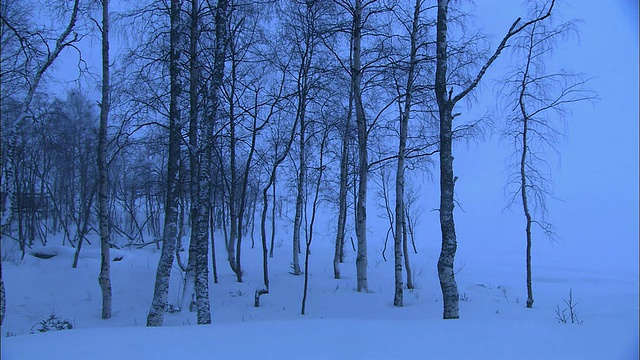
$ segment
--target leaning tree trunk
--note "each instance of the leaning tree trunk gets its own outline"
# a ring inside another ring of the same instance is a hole
[[[112,293],[110,275],[109,219],[108,206],[107,152],[107,131],[108,115],[110,107],[109,56],[109,0],[103,0],[103,6],[102,13],[103,17],[102,26],[102,69],[103,73],[102,96],[100,107],[100,122],[98,136],[98,156],[97,156],[99,176],[98,193],[98,208],[99,228],[101,243],[101,268],[98,280],[102,293],[102,319],[109,319],[111,316],[112,300]]]
[[[161,254],[157,270],[153,298],[147,319],[147,326],[162,326],[169,288],[169,283],[175,252],[178,219],[179,187],[179,174],[178,170],[180,155],[180,146],[181,136],[178,124],[179,120],[179,107],[178,100],[181,89],[179,77],[179,50],[178,43],[180,39],[179,23],[182,0],[172,0],[170,14],[170,61],[169,65],[170,77],[169,132],[169,151],[167,165],[167,190],[164,225],[164,230]]]

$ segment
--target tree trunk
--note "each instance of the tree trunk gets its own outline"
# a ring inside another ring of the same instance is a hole
[[[276,220],[276,188],[277,176],[274,170],[273,177],[273,181],[272,188],[273,204],[271,214],[272,215],[271,220],[271,232],[269,252],[269,257],[273,259],[274,251],[275,234]]]
[[[361,0],[356,0],[353,16],[353,56],[352,83],[355,106],[356,119],[358,136],[358,151],[359,177],[357,193],[356,222],[356,232],[358,247],[356,260],[357,280],[357,292],[368,292],[367,273],[367,264],[368,260],[367,251],[367,233],[366,210],[368,170],[367,127],[362,99],[361,81],[362,83],[361,52],[362,14],[362,4]]]
[[[526,109],[525,102],[525,94],[527,87],[527,83],[532,60],[532,49],[534,46],[534,31],[531,32],[530,41],[528,52],[527,61],[523,74],[522,80],[520,85],[519,106],[522,117],[522,150],[520,162],[520,177],[521,185],[520,189],[522,201],[523,210],[526,220],[526,276],[527,294],[526,307],[531,309],[534,302],[531,275],[532,271],[531,262],[531,255],[532,235],[531,231],[532,221],[532,217],[529,209],[527,193],[527,175],[526,171],[527,167],[528,138],[529,126],[529,116]]]
[[[305,205],[306,203],[305,195],[306,189],[305,183],[307,175],[306,152],[307,133],[306,126],[306,115],[309,92],[309,73],[312,61],[313,49],[311,42],[308,37],[313,35],[307,34],[304,51],[301,55],[302,56],[300,66],[298,70],[297,89],[298,102],[297,111],[297,117],[300,124],[299,145],[299,169],[297,185],[296,211],[294,221],[292,258],[292,274],[297,275],[301,275],[299,256],[301,249],[301,232],[303,213],[306,209]]]
[[[214,233],[215,229],[214,224],[215,224],[214,219],[214,208],[211,203],[209,211],[209,222],[211,242],[211,256],[213,276],[214,283],[218,283],[218,277],[216,257],[215,240]]]
[[[442,237],[441,251],[437,266],[444,306],[443,319],[459,319],[459,295],[454,270],[454,259],[457,248],[457,242],[453,215],[454,205],[454,185],[452,143],[452,115],[453,103],[450,94],[447,98],[447,63],[448,59],[447,48],[447,24],[448,0],[438,0],[437,28],[436,81],[435,90],[439,111],[440,153],[440,221]]]
[[[301,314],[305,316],[306,308],[306,303],[308,291],[309,275],[309,263],[310,247],[312,243],[313,235],[313,229],[315,221],[319,199],[320,187],[323,179],[324,167],[324,155],[326,143],[328,136],[328,131],[325,130],[320,146],[319,163],[318,178],[315,185],[314,200],[313,198],[311,220],[309,226],[309,235],[306,242],[305,253],[305,263],[303,296],[301,308]]]
[[[184,281],[182,301],[179,308],[181,310],[188,306],[189,310],[193,311],[195,279],[196,247],[198,240],[199,228],[203,209],[201,209],[199,199],[200,189],[199,179],[201,171],[201,141],[198,137],[199,119],[199,110],[198,83],[199,79],[198,64],[198,49],[197,45],[199,36],[197,11],[198,9],[198,1],[191,0],[191,16],[189,48],[189,52],[190,58],[189,62],[190,76],[189,80],[190,84],[189,89],[189,129],[188,133],[189,141],[189,162],[190,170],[189,189],[191,197],[190,210],[190,238],[188,250],[188,257]]]
[[[236,252],[236,269],[238,270],[236,274],[238,282],[242,282],[241,261],[241,246],[243,231],[243,226],[244,212],[247,205],[247,193],[252,160],[255,152],[257,137],[259,130],[257,123],[258,113],[257,114],[258,105],[257,94],[256,92],[255,107],[255,113],[251,115],[253,119],[251,143],[250,150],[245,165],[244,174],[242,182],[242,190],[240,198],[240,205],[238,209],[237,225],[238,229],[238,236]]]
[[[179,22],[182,0],[172,0],[170,14],[170,62],[169,66],[170,74],[169,134],[169,153],[167,163],[167,190],[165,210],[164,231],[161,254],[157,270],[153,298],[147,319],[147,326],[162,326],[169,288],[169,281],[175,252],[178,218],[179,186],[179,174],[178,170],[180,155],[180,130],[178,124],[180,115],[178,100],[181,89],[179,74],[179,51],[178,44],[180,40]]]
[[[414,287],[411,267],[410,265],[408,245],[408,240],[407,217],[406,213],[404,213],[403,220],[403,246],[404,262],[406,274],[406,279],[407,289],[414,289]]]
[[[438,270],[443,297],[444,308],[443,317],[447,319],[457,319],[459,315],[459,295],[454,273],[454,260],[457,248],[457,243],[453,216],[454,202],[454,187],[456,178],[453,171],[452,138],[453,109],[456,103],[461,100],[477,86],[489,68],[506,47],[509,39],[528,27],[533,25],[549,17],[556,1],[552,0],[547,11],[538,14],[539,16],[520,25],[521,17],[515,20],[494,52],[480,69],[475,77],[454,97],[452,87],[447,96],[447,63],[448,59],[447,48],[448,44],[447,31],[448,0],[438,0],[436,47],[436,73],[435,92],[439,110],[440,130],[440,188],[441,192],[440,205],[440,219],[442,235],[442,247],[438,263]]]
[[[296,209],[294,221],[293,236],[292,259],[292,275],[301,275],[300,263],[299,259],[300,239],[304,198],[306,170],[305,147],[305,116],[304,103],[301,99],[299,102],[299,114],[300,128],[299,151],[299,169],[297,185]]]
[[[2,265],[0,260],[0,327],[3,323],[3,321],[6,309],[6,302],[5,291],[2,273]]]
[[[195,311],[195,293],[194,295],[195,279],[196,253],[196,248],[198,232],[197,218],[193,218],[192,223],[190,240],[188,250],[187,270],[186,270],[184,279],[183,294],[181,302],[180,309],[188,308],[191,311]],[[191,214],[194,214],[193,209]]]
[[[229,119],[230,153],[230,175],[231,177],[229,199],[230,229],[230,240],[228,250],[228,258],[230,265],[236,276],[238,282],[242,282],[242,278],[241,269],[238,268],[238,256],[235,251],[240,251],[242,230],[239,224],[241,221],[241,216],[238,215],[239,210],[238,205],[238,181],[236,153],[236,144],[237,140],[235,132],[236,123],[234,102],[236,82],[236,68],[237,62],[233,60],[234,52],[231,50],[231,74],[232,80],[230,85]]]
[[[349,161],[348,143],[353,104],[353,89],[351,89],[349,96],[349,104],[343,137],[340,164],[340,177],[339,202],[339,209],[334,259],[334,279],[340,279],[340,265],[338,265],[344,261],[344,252],[345,232],[347,213],[348,160]]]
[[[524,160],[526,157],[526,119],[525,121],[525,131],[523,135],[523,143],[524,145],[522,154],[521,171],[521,189],[523,205],[523,209],[526,219],[526,273],[527,295],[526,307],[531,309],[534,302],[533,296],[532,281],[531,249],[532,241],[531,227],[532,223],[532,218],[528,206],[526,191],[526,187],[525,164]]]
[[[395,228],[394,254],[395,270],[395,287],[394,306],[403,307],[402,259],[404,253],[409,284],[410,272],[406,255],[407,240],[405,208],[404,203],[405,177],[404,173],[405,163],[407,137],[411,106],[414,76],[417,59],[416,55],[417,49],[417,37],[419,21],[420,7],[420,0],[416,0],[414,8],[414,14],[410,36],[411,40],[409,64],[405,95],[404,100],[404,110],[400,118],[399,144],[398,153],[396,175]]]
[[[275,191],[278,166],[285,160],[288,155],[296,134],[297,120],[292,127],[291,133],[283,154],[278,155],[278,150],[276,145],[275,154],[276,157],[267,183],[263,189],[263,206],[261,220],[261,238],[263,253],[263,277],[264,289],[256,291],[255,298],[255,306],[259,308],[259,299],[262,294],[269,294],[269,277],[267,252],[266,223],[268,204],[268,198],[267,194],[270,187],[274,187],[273,194],[272,219],[271,240],[271,247],[269,257],[273,257],[273,251],[275,232],[275,212],[276,202]]]
[[[102,26],[102,69],[103,73],[102,92],[102,97],[100,107],[100,122],[98,136],[98,156],[97,156],[99,176],[98,193],[98,212],[99,228],[101,243],[101,268],[98,280],[102,293],[102,319],[109,319],[111,316],[112,300],[112,293],[110,275],[109,217],[108,208],[108,197],[107,143],[107,132],[108,116],[110,107],[109,56],[109,0],[102,0],[103,7],[102,12],[103,17]]]

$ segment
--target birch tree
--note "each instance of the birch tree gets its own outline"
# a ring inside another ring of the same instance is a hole
[[[354,99],[356,125],[358,137],[358,164],[359,168],[357,192],[356,217],[356,234],[358,247],[356,260],[357,282],[357,292],[368,292],[368,285],[367,268],[368,264],[367,243],[367,221],[366,208],[368,173],[368,132],[362,96],[362,62],[361,58],[362,44],[363,12],[363,5],[361,0],[355,0],[355,5],[353,9],[352,41],[353,61],[351,71],[352,88]]]
[[[14,190],[8,183],[12,177],[13,171],[12,163],[15,138],[15,132],[30,115],[31,104],[44,76],[62,52],[71,47],[82,38],[75,30],[79,17],[81,1],[75,0],[71,3],[68,19],[62,22],[64,26],[58,35],[51,36],[41,29],[31,29],[27,27],[28,9],[19,5],[17,1],[3,0],[0,6],[0,77],[0,101],[4,107],[6,94],[19,94],[20,110],[17,116],[11,123],[8,134],[5,127],[0,124],[0,139],[8,138],[7,149],[0,148],[0,153],[3,157],[0,161],[0,189],[6,193],[4,210],[0,217],[0,242],[1,235],[10,224],[12,219],[12,213],[11,209],[14,201]],[[0,266],[0,324],[1,326],[6,305],[4,284]],[[24,91],[7,90],[6,86],[13,82],[9,80],[15,80]],[[0,146],[5,143],[1,141]]]
[[[554,46],[565,37],[577,31],[572,21],[553,26],[549,18],[543,22],[535,23],[521,32],[514,42],[514,51],[520,59],[511,70],[500,91],[501,95],[505,100],[505,110],[508,114],[506,130],[504,136],[512,141],[514,152],[508,187],[512,187],[509,206],[520,201],[525,220],[527,308],[532,308],[534,302],[532,278],[532,259],[533,225],[535,225],[546,235],[553,238],[555,234],[551,223],[547,221],[547,211],[546,198],[552,192],[551,167],[548,162],[549,153],[557,152],[556,145],[562,134],[561,126],[570,106],[574,103],[593,100],[596,95],[585,87],[586,81],[580,75],[566,70],[552,71],[546,64],[551,58]],[[532,11],[534,15],[541,16],[545,9],[534,5]]]
[[[14,23],[14,19],[10,18],[11,13],[9,7],[3,6],[0,15],[3,35],[7,32],[9,37],[15,37],[20,44],[16,53],[14,65],[18,68],[24,64],[27,71],[22,76],[24,77],[23,84],[26,88],[25,94],[20,101],[21,109],[9,130],[9,134],[2,134],[3,139],[6,135],[9,140],[6,159],[0,164],[0,168],[4,167],[5,177],[4,191],[6,192],[4,211],[0,220],[0,225],[2,229],[9,225],[12,216],[11,211],[14,194],[11,187],[6,185],[6,181],[12,178],[13,170],[11,161],[13,157],[12,151],[15,138],[15,130],[21,127],[23,122],[29,117],[31,104],[44,76],[63,51],[71,47],[81,39],[80,35],[74,31],[78,20],[81,5],[80,0],[74,0],[66,26],[57,37],[51,38],[41,30],[25,29],[19,24]],[[2,59],[2,63],[6,63],[6,59]],[[2,74],[7,70],[3,69]]]
[[[110,260],[108,196],[107,143],[107,128],[110,105],[110,73],[109,68],[110,64],[109,59],[109,0],[102,0],[102,25],[101,29],[102,45],[102,95],[100,105],[100,120],[98,132],[98,151],[97,160],[99,181],[98,186],[98,210],[99,230],[101,242],[101,266],[98,280],[102,293],[102,318],[107,319],[111,318],[112,298],[112,294],[110,274]]]
[[[180,309],[182,310],[185,306],[190,305],[194,294],[195,278],[195,246],[198,240],[199,228],[203,216],[200,212],[204,210],[198,207],[200,163],[201,152],[198,133],[200,124],[199,100],[198,91],[200,86],[199,81],[200,78],[198,41],[200,36],[199,19],[199,13],[200,9],[198,0],[191,0],[189,51],[189,129],[188,133],[189,143],[189,166],[190,170],[189,187],[191,199],[190,209],[191,229],[188,260],[184,282],[183,297]],[[216,261],[214,256],[211,261]]]
[[[328,142],[330,128],[327,126],[320,131],[322,132],[319,149],[319,159],[317,168],[313,170],[317,173],[314,183],[315,187],[313,193],[313,197],[311,213],[311,218],[309,226],[309,235],[305,243],[304,279],[303,296],[301,307],[301,314],[305,316],[306,310],[306,302],[308,293],[309,281],[309,263],[310,249],[313,239],[313,230],[316,218],[317,209],[320,202],[320,190],[323,179],[323,175],[326,169],[326,165],[324,161],[325,153]]]
[[[300,1],[293,2],[291,7],[283,9],[288,29],[286,36],[292,48],[297,66],[296,73],[292,74],[296,83],[296,101],[295,105],[297,122],[299,126],[298,151],[298,170],[296,182],[296,203],[293,232],[292,269],[292,275],[301,275],[299,255],[301,251],[301,231],[303,216],[303,206],[306,202],[305,196],[306,192],[307,169],[308,117],[309,108],[311,104],[313,94],[317,87],[318,73],[317,53],[320,45],[321,27],[321,17],[326,4],[322,2]]]
[[[211,200],[211,187],[214,177],[212,158],[214,139],[214,126],[220,101],[220,89],[223,80],[227,42],[227,33],[229,10],[229,0],[217,0],[214,23],[215,27],[214,58],[213,71],[209,85],[210,105],[202,122],[201,132],[202,136],[203,157],[200,164],[198,205],[203,217],[198,220],[198,235],[196,249],[196,272],[195,287],[198,324],[210,324],[211,320],[209,296],[208,271],[208,217]]]
[[[437,266],[441,289],[443,297],[443,319],[459,319],[459,294],[457,284],[455,280],[454,261],[457,249],[457,242],[454,218],[454,186],[457,179],[454,175],[452,146],[454,138],[453,119],[461,114],[453,112],[456,104],[472,92],[480,82],[489,68],[505,48],[511,38],[530,26],[549,17],[553,8],[555,0],[551,1],[544,11],[540,12],[538,17],[523,23],[521,17],[515,20],[493,53],[477,72],[476,76],[471,76],[458,92],[454,96],[454,88],[450,85],[451,77],[448,66],[451,60],[449,50],[448,26],[449,0],[438,0],[436,32],[436,65],[435,92],[438,108],[440,149],[439,153],[440,165],[440,205],[439,209],[442,238],[441,250]]]
[[[180,40],[180,16],[182,0],[172,0],[170,6],[169,72],[170,79],[169,122],[168,128],[169,144],[167,167],[167,182],[165,210],[164,229],[161,254],[157,269],[153,298],[147,318],[147,326],[162,326],[168,293],[171,270],[173,265],[176,242],[178,219],[178,202],[179,194],[178,179],[179,175],[178,168],[180,156],[180,147],[181,137],[179,125],[180,110],[178,102],[181,90],[179,75],[179,60],[180,54],[178,44]]]
[[[415,0],[414,10],[410,33],[410,48],[408,64],[408,70],[406,87],[404,99],[404,108],[400,115],[400,126],[395,185],[395,232],[394,249],[395,283],[394,306],[403,307],[403,290],[402,271],[403,265],[402,260],[404,252],[406,258],[406,251],[404,250],[406,242],[406,221],[404,200],[405,196],[404,192],[405,186],[405,161],[407,141],[407,131],[412,103],[412,95],[417,64],[418,36],[419,25],[422,0]],[[405,265],[407,271],[410,272],[407,260]]]
[[[337,230],[333,265],[334,271],[334,279],[341,279],[340,264],[344,262],[344,255],[345,239],[347,216],[347,202],[348,180],[349,174],[348,170],[349,160],[349,143],[353,109],[353,91],[350,87],[349,94],[349,99],[348,108],[344,125],[342,132],[342,138],[340,162],[338,210]],[[351,64],[351,59],[348,63]]]
[[[61,22],[64,26],[59,35],[45,29],[36,27],[35,22],[32,22],[30,10],[15,1],[8,0],[0,4],[0,30],[2,43],[0,47],[1,59],[0,81],[2,106],[6,105],[10,96],[19,103],[19,110],[14,118],[7,122],[9,126],[9,132],[4,125],[0,130],[5,148],[1,150],[3,155],[0,165],[4,172],[0,186],[6,194],[5,198],[4,211],[0,220],[0,227],[2,231],[9,225],[12,219],[12,206],[14,202],[14,188],[8,184],[13,177],[14,169],[14,151],[17,134],[17,129],[22,128],[24,122],[32,116],[31,105],[45,75],[63,51],[73,46],[82,36],[75,31],[78,21],[81,2],[76,0],[71,4],[69,19],[65,22]]]

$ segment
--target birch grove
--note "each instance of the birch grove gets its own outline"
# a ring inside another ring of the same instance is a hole
[[[373,223],[374,205],[379,204],[393,242],[393,306],[406,306],[405,291],[415,289],[414,277],[424,266],[408,256],[430,246],[424,227],[434,228],[425,209],[437,210],[440,225],[439,256],[435,265],[440,286],[443,319],[460,318],[456,255],[467,239],[458,239],[456,224],[456,173],[453,162],[459,140],[468,138],[481,121],[462,111],[476,105],[466,101],[479,93],[497,59],[508,51],[519,61],[510,73],[496,75],[503,85],[501,100],[508,104],[505,132],[515,140],[511,203],[520,202],[525,220],[527,307],[533,307],[531,251],[536,226],[549,233],[543,214],[547,180],[535,167],[540,165],[537,151],[552,143],[560,132],[552,124],[553,115],[562,118],[569,104],[595,98],[582,78],[570,72],[545,72],[546,55],[570,26],[551,23],[555,0],[534,1],[527,16],[513,20],[494,46],[465,19],[469,6],[447,0],[323,0],[315,1],[185,0],[129,2],[102,0],[100,4],[75,0],[50,9],[60,28],[46,29],[25,3],[9,0],[0,4],[2,127],[0,185],[2,191],[1,241],[16,242],[23,258],[38,241],[46,247],[48,237],[57,236],[75,252],[74,268],[93,236],[99,236],[101,257],[99,273],[103,320],[115,316],[111,273],[114,247],[160,251],[145,325],[162,327],[167,311],[194,311],[199,325],[216,321],[211,309],[219,301],[211,290],[220,282],[249,283],[255,278],[252,251],[260,252],[261,281],[255,286],[254,305],[259,308],[261,295],[272,294],[270,260],[286,250],[290,268],[284,276],[300,276],[303,315],[312,311],[314,247],[325,241],[332,251],[328,272],[336,281],[354,279],[354,292],[374,292],[377,284],[369,279],[370,251],[386,253],[388,245]],[[101,38],[100,82],[82,70],[78,81],[62,93],[48,79],[60,58],[73,52],[84,63],[91,60],[79,51],[91,35]],[[0,324],[5,314],[5,286],[0,265]],[[435,204],[424,194],[435,188],[439,196]],[[368,191],[380,176],[382,192]],[[219,270],[216,257],[225,259],[229,265]],[[437,182],[420,181],[437,171]],[[85,90],[85,82],[101,90]]]

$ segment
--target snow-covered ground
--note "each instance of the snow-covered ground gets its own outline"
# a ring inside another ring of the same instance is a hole
[[[391,247],[387,251],[388,263],[382,259],[383,237],[371,232],[369,271],[370,294],[355,292],[355,253],[350,249],[342,268],[343,280],[333,280],[331,234],[318,237],[312,247],[309,296],[306,315],[300,315],[303,279],[289,274],[291,253],[290,241],[283,241],[271,262],[271,294],[262,296],[260,308],[254,308],[253,293],[262,285],[261,248],[251,249],[249,240],[244,248],[245,282],[238,284],[223,256],[218,259],[220,282],[210,285],[213,322],[211,326],[197,326],[194,313],[167,314],[163,328],[144,327],[153,291],[153,283],[159,252],[152,246],[137,250],[114,250],[112,256],[123,260],[112,263],[113,319],[100,320],[101,297],[97,279],[99,268],[98,247],[87,246],[83,251],[77,269],[71,269],[73,249],[48,244],[47,251],[58,255],[46,260],[27,255],[24,261],[3,262],[8,305],[6,318],[2,330],[2,359],[162,359],[218,357],[250,358],[371,359],[449,358],[454,359],[638,359],[638,272],[633,266],[589,267],[577,259],[571,246],[540,241],[534,254],[535,308],[526,310],[524,302],[526,297],[522,241],[512,241],[510,246],[487,246],[473,238],[461,243],[457,263],[457,277],[461,295],[461,320],[441,320],[442,303],[436,270],[438,237],[418,242],[418,254],[411,253],[416,289],[405,291],[405,308],[393,308],[393,270]],[[74,329],[32,334],[39,322],[54,314],[73,323]],[[571,289],[581,324],[564,324],[557,321],[556,308],[564,309]],[[177,305],[180,291],[180,273],[175,268],[169,301]],[[218,254],[224,254],[224,246],[218,246]],[[289,236],[283,232],[280,238],[289,240]]]
[[[584,19],[580,44],[562,45],[554,55],[559,64],[570,64],[593,79],[589,85],[600,94],[601,102],[575,109],[571,117],[567,144],[562,146],[562,166],[553,167],[557,196],[565,202],[550,202],[551,221],[557,224],[562,240],[555,244],[536,234],[533,247],[534,309],[525,309],[524,225],[517,208],[503,212],[504,158],[497,141],[456,149],[457,200],[456,219],[459,245],[456,259],[457,279],[461,295],[460,320],[442,320],[442,304],[436,268],[440,239],[437,217],[437,184],[416,182],[426,205],[417,241],[418,254],[410,254],[417,289],[405,291],[405,308],[393,308],[392,247],[387,248],[388,263],[381,256],[387,223],[369,212],[369,294],[356,293],[355,253],[349,248],[340,281],[332,278],[334,223],[322,218],[312,248],[307,315],[299,315],[304,278],[290,275],[291,249],[290,222],[281,221],[275,255],[270,264],[271,294],[262,296],[260,309],[254,307],[253,293],[262,286],[261,251],[259,244],[252,250],[247,239],[243,250],[245,283],[237,283],[226,261],[221,235],[217,233],[219,284],[210,284],[213,325],[197,326],[194,312],[167,314],[162,328],[145,328],[146,314],[150,305],[159,253],[152,245],[140,250],[114,250],[111,256],[123,259],[112,263],[113,318],[100,320],[99,257],[96,238],[83,249],[77,269],[71,269],[73,249],[61,246],[61,239],[51,238],[45,250],[57,256],[45,260],[30,256],[18,261],[12,239],[2,238],[3,276],[7,293],[7,311],[0,337],[2,360],[61,359],[68,360],[244,358],[259,359],[359,359],[638,359],[638,68],[637,7],[629,1],[570,1],[564,5],[567,16]],[[519,13],[506,13],[506,1],[478,1],[478,14],[499,35]],[[555,309],[564,309],[571,290],[581,324],[559,323]],[[71,323],[75,329],[37,333],[39,323],[53,315]],[[170,303],[177,304],[180,296],[180,272],[175,270],[169,296]]]

